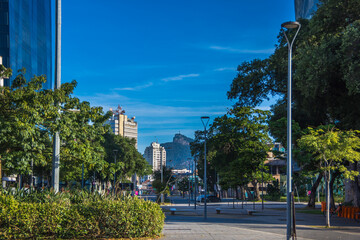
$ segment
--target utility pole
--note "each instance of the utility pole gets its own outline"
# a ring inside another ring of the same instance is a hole
[[[119,150],[114,149],[116,150],[113,150],[114,154],[115,171],[114,174],[113,188],[113,192],[115,195],[116,191],[115,193],[116,181],[116,166],[117,162],[116,155],[118,151]]]
[[[55,84],[54,88],[56,89],[60,89],[61,85],[61,0],[56,0],[56,7],[55,5],[56,11],[56,26],[55,57]],[[60,136],[59,132],[56,132],[53,139],[53,150],[52,173],[52,186],[56,194],[59,190],[59,175],[60,171],[59,167],[60,163]],[[59,107],[59,103],[55,103],[55,104]]]
[[[81,183],[82,181],[81,187],[83,190],[84,186],[84,163],[82,163],[82,179]]]
[[[2,179],[2,164],[1,155],[0,158],[0,180],[1,184],[3,184]],[[4,78],[3,80],[2,76],[0,76],[0,87],[3,87],[4,85]],[[0,65],[2,65],[2,56],[0,56]]]
[[[161,146],[159,149],[160,151],[160,161],[161,177],[161,184],[163,184],[163,154]],[[162,189],[161,194],[161,203],[164,203],[164,195],[163,193],[164,189]]]

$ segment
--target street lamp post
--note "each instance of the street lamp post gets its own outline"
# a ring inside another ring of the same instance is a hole
[[[191,185],[191,199],[194,200],[194,178],[195,180],[194,175],[194,164],[195,163],[191,162],[191,178],[192,176]]]
[[[287,99],[287,239],[291,238],[293,233],[292,224],[292,204],[291,200],[292,186],[292,145],[291,147],[292,141],[292,126],[291,122],[292,118],[291,111],[292,87],[292,49],[294,41],[302,25],[298,22],[293,22],[289,21],[291,22],[286,22],[281,25],[288,47],[288,85],[287,94],[288,92]],[[289,30],[298,28],[297,30],[290,44],[289,40],[284,29],[285,28]]]
[[[262,174],[261,178],[262,180],[262,198],[261,196],[262,204],[262,210],[264,210],[264,194],[263,190],[264,186],[263,179],[263,173],[264,169],[263,168],[265,166],[262,165],[262,172],[261,170]]]
[[[191,170],[190,165],[190,161],[187,163],[189,163],[189,167],[188,182],[188,203],[190,208],[191,202],[191,189],[190,184],[191,186],[190,181],[190,172]]]
[[[205,139],[204,144],[204,218],[206,221],[207,217],[207,169],[206,150],[206,144],[207,132],[206,128],[208,124],[210,118],[207,116],[202,116],[201,119],[202,123],[204,127],[204,135]]]
[[[114,149],[116,150],[113,150],[114,154],[114,158],[115,168],[114,177],[113,190],[114,195],[115,193],[116,179],[116,165],[117,161],[116,157],[118,150]]]
[[[197,163],[195,159],[194,160],[194,177],[195,175],[194,180],[194,186],[195,184],[194,191],[194,207],[196,210],[196,205],[197,189],[197,179],[196,172],[197,166],[196,162]]]
[[[61,85],[61,0],[56,0],[56,36],[55,49],[56,47],[55,54],[55,84],[54,88],[56,89],[60,89]],[[52,186],[56,194],[59,190],[60,158],[60,135],[58,131],[54,134],[53,144],[53,148],[52,171]]]
[[[160,161],[161,177],[161,183],[163,186],[163,160],[162,160],[163,158],[162,154],[162,150],[160,147]],[[164,189],[162,189],[161,194],[161,203],[164,203],[164,195],[163,193]]]

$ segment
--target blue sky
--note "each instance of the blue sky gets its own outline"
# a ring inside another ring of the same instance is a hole
[[[294,20],[294,0],[263,0],[253,1],[231,0],[185,0],[179,1],[167,0],[108,0],[104,1],[88,0],[62,1],[62,83],[75,79],[79,82],[74,94],[82,100],[88,101],[94,106],[103,106],[105,111],[121,105],[129,117],[135,116],[139,126],[138,147],[141,154],[152,141],[157,140],[161,143],[171,141],[175,133],[181,133],[189,137],[194,137],[194,131],[203,128],[199,116],[208,115],[212,120],[217,116],[224,114],[233,103],[227,99],[226,94],[233,79],[236,75],[236,68],[241,62],[257,58],[264,58],[270,55],[274,50],[281,23],[290,20]],[[265,103],[260,107],[268,108],[271,103]]]

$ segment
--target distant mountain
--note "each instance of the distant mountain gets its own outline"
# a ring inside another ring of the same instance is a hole
[[[166,151],[166,165],[175,169],[178,169],[189,168],[188,159],[189,158],[193,159],[192,158],[190,148],[190,143],[194,141],[194,140],[185,136],[181,134],[175,134],[174,139],[173,137],[173,142],[170,142],[159,144],[164,147]]]

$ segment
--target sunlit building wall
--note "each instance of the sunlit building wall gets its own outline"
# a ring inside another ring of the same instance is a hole
[[[130,138],[136,140],[136,144],[135,146],[137,149],[138,135],[138,124],[135,120],[135,117],[129,118],[125,115],[125,111],[120,107],[118,107],[118,108],[113,114],[113,116],[105,123],[110,125],[112,130],[115,135],[121,135],[121,136]]]
[[[145,148],[144,154],[143,156],[152,167],[153,171],[157,171],[161,169],[161,163],[162,165],[162,166],[166,166],[166,151],[164,147],[160,146],[160,144],[155,142],[152,142],[150,146]]]

